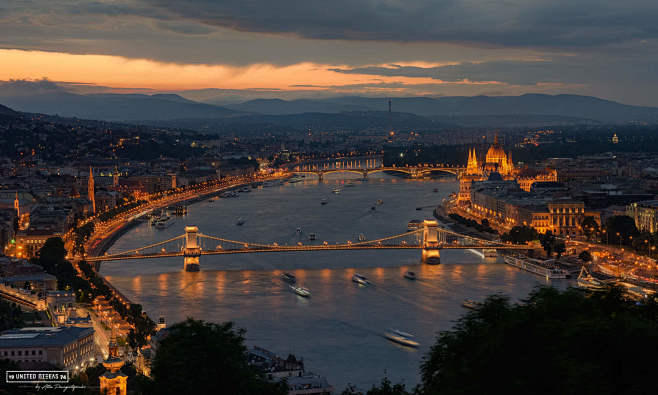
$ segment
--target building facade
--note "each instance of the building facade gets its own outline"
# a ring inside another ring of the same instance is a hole
[[[500,145],[496,136],[493,143],[489,148],[486,154],[483,162],[479,162],[475,148],[470,149],[468,159],[466,171],[459,177],[459,187],[458,202],[463,205],[469,205],[471,197],[470,189],[473,183],[487,180],[492,173],[496,173],[504,180],[515,180],[522,189],[529,192],[533,184],[537,182],[557,181],[557,171],[549,168],[539,170],[533,169],[517,169],[514,165],[512,158],[511,152],[506,153]]]
[[[29,362],[45,362],[71,371],[80,370],[92,365],[95,356],[94,343],[94,330],[90,328],[66,327],[28,327],[24,328],[5,331],[0,334],[0,358],[7,359],[18,363]]]
[[[647,200],[649,201],[644,201],[632,203],[626,207],[626,215],[632,218],[635,222],[637,228],[641,231],[653,233],[658,231],[658,200]]]

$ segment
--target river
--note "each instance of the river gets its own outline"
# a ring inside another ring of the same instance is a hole
[[[486,263],[478,256],[466,250],[442,251],[441,266],[420,265],[420,252],[415,250],[377,250],[246,254],[202,257],[200,273],[182,272],[182,258],[124,261],[103,263],[101,273],[135,303],[140,303],[151,317],[165,316],[169,324],[191,317],[215,322],[232,321],[246,330],[247,343],[269,349],[284,357],[291,353],[304,358],[306,369],[325,376],[339,393],[349,382],[365,390],[386,375],[394,382],[403,382],[409,387],[418,384],[420,363],[440,330],[448,330],[464,311],[461,302],[466,298],[481,299],[490,294],[503,293],[515,300],[521,299],[544,280],[501,263]],[[187,217],[177,218],[175,224],[163,231],[142,224],[130,230],[111,247],[110,253],[150,244],[182,234],[184,225],[197,225],[202,233],[242,241],[288,244],[307,243],[309,233],[316,233],[318,242],[335,242],[355,241],[359,234],[371,239],[405,232],[408,220],[432,218],[432,208],[416,209],[437,204],[458,187],[456,183],[408,179],[376,173],[366,182],[342,175],[328,175],[322,184],[310,177],[302,182],[252,190],[235,198],[200,202],[190,206]],[[421,345],[417,350],[395,345],[381,336],[383,331],[391,327],[414,333]],[[305,299],[292,294],[278,276],[289,270],[312,292],[311,298]],[[354,272],[367,276],[374,284],[364,288],[350,282]],[[412,281],[402,278],[406,270],[416,271],[419,279]],[[236,226],[238,216],[246,219],[244,225]],[[217,242],[205,244],[206,249],[215,248]],[[333,188],[341,188],[339,195],[332,193]],[[319,204],[324,197],[329,204]]]

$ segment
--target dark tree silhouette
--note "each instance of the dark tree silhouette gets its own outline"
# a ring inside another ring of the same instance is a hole
[[[173,325],[168,336],[161,341],[153,364],[152,374],[155,382],[155,392],[159,394],[208,394],[213,393],[254,395],[267,394],[287,394],[287,386],[283,383],[271,383],[260,376],[247,364],[243,330],[234,330],[232,323],[214,324],[189,318],[185,321]]]
[[[453,330],[442,332],[425,358],[421,368],[421,383],[417,390],[419,394],[601,394],[639,394],[653,393],[655,389],[654,355],[658,352],[658,305],[654,300],[642,305],[623,299],[621,291],[615,288],[606,293],[588,294],[574,288],[561,292],[553,288],[545,287],[533,291],[527,300],[520,304],[512,304],[504,296],[490,296],[478,310],[468,313],[458,321]]]

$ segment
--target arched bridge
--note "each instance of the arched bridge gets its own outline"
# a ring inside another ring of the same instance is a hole
[[[305,163],[301,163],[288,166],[288,170],[293,173],[316,175],[321,182],[325,175],[335,173],[351,173],[361,175],[365,180],[370,174],[388,171],[408,174],[411,178],[419,178],[433,172],[440,172],[449,173],[459,177],[465,170],[465,168],[455,166],[430,164],[426,165],[400,167],[390,166],[384,166],[380,158],[370,159],[355,159],[345,158],[327,161],[320,161]]]
[[[372,240],[348,241],[344,243],[330,244],[325,241],[309,241],[309,245],[301,242],[293,245],[280,245],[276,242],[266,243],[239,241],[221,237],[201,234],[196,226],[185,226],[185,234],[153,244],[115,253],[83,258],[89,262],[94,262],[139,259],[148,259],[183,256],[184,260],[184,270],[189,271],[197,271],[201,268],[199,260],[202,255],[217,255],[251,253],[293,252],[365,250],[421,249],[422,262],[433,264],[440,264],[440,249],[475,249],[494,250],[507,249],[526,250],[532,248],[526,245],[518,245],[506,244],[464,235],[439,227],[436,220],[424,220],[418,229]]]

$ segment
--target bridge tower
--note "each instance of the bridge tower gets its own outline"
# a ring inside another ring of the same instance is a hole
[[[184,263],[184,267],[185,271],[191,272],[195,272],[200,270],[199,260],[201,253],[201,249],[198,242],[198,227],[194,226],[185,226],[185,245],[183,248]]]
[[[422,262],[429,264],[440,264],[440,238],[445,238],[445,234],[443,232],[439,232],[437,220],[423,220],[422,245]]]
[[[320,170],[318,173],[318,180],[320,184],[321,182],[322,184],[323,180],[324,171]]]

